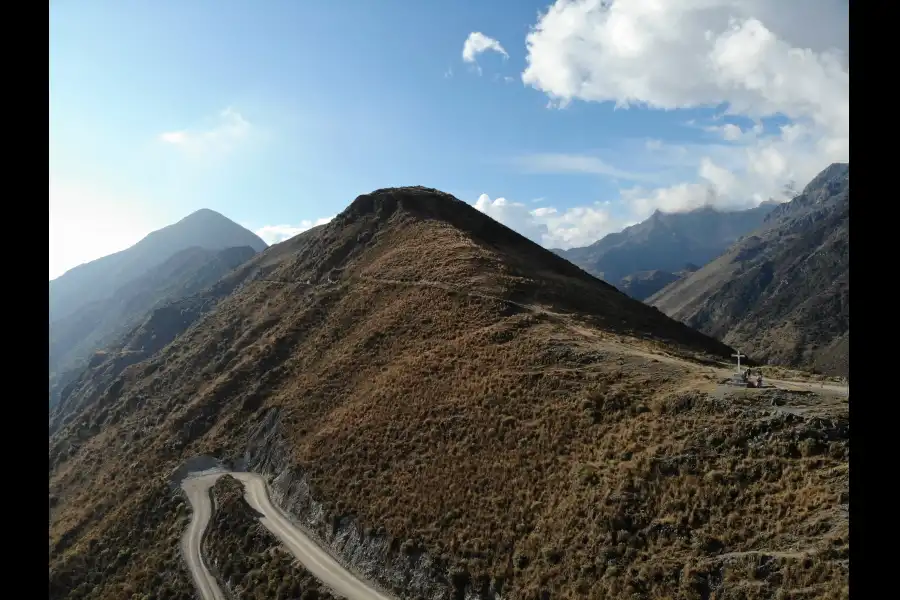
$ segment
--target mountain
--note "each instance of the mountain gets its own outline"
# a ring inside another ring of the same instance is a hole
[[[689,264],[683,269],[675,273],[660,270],[642,271],[628,275],[621,279],[617,287],[622,291],[635,299],[642,300],[651,296],[655,293],[673,282],[698,269],[695,265]]]
[[[651,217],[620,232],[610,234],[590,246],[554,251],[592,274],[613,284],[637,299],[642,300],[677,279],[676,275],[686,263],[705,264],[718,256],[742,236],[759,227],[768,213],[778,205],[774,202],[765,202],[756,208],[740,211],[720,211],[709,206],[683,213],[664,213],[657,210]],[[636,286],[624,280],[627,276],[642,282]],[[648,276],[651,271],[657,275]]]
[[[50,405],[54,405],[57,390],[71,380],[84,365],[94,351],[105,348],[134,327],[156,308],[192,295],[213,284],[224,275],[256,254],[256,249],[247,246],[219,250],[191,247],[176,253],[164,262],[125,284],[108,298],[83,305],[75,311],[53,322],[50,329]]]
[[[201,209],[173,224],[151,233],[134,245],[124,250],[78,266],[49,282],[49,311],[51,323],[74,313],[88,304],[107,299],[124,285],[143,275],[149,270],[163,263],[177,253],[192,247],[197,247],[209,250],[222,250],[233,247],[249,246],[258,252],[266,248],[265,242],[253,233],[222,215],[209,209]]]
[[[194,597],[193,582],[179,548],[191,515],[178,483],[185,473],[218,465],[261,474],[275,503],[342,563],[397,598],[618,597],[630,588],[649,597],[707,596],[718,583],[769,577],[746,587],[754,598],[774,595],[775,588],[844,589],[847,527],[838,506],[846,486],[847,426],[771,414],[772,398],[741,403],[716,396],[718,367],[734,350],[629,297],[447,194],[419,187],[384,189],[360,196],[331,222],[263,251],[199,293],[155,311],[72,382],[54,413],[49,436],[50,598]],[[224,587],[248,583],[255,597],[291,598],[282,588],[291,560],[282,561],[245,506],[224,501],[206,543],[209,563]],[[787,554],[775,564],[754,554],[759,548]],[[236,533],[215,528],[231,515],[242,524]],[[808,550],[803,564],[786,553],[797,546]],[[292,582],[307,577],[295,569]]]
[[[739,348],[753,358],[775,364],[814,369],[827,374],[849,376],[849,164],[832,164],[810,182],[799,196],[772,211],[761,228],[731,247],[725,254],[688,277],[674,283],[649,299],[650,303],[671,316]]]

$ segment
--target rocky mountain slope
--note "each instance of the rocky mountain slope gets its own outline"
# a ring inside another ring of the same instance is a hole
[[[107,347],[138,324],[154,309],[192,295],[215,283],[224,275],[256,254],[256,250],[248,246],[211,250],[198,247],[187,248],[118,289],[108,298],[87,304],[72,313],[53,322],[50,328],[50,406],[54,405],[58,395],[58,389],[68,383],[85,365],[93,352]]]
[[[650,303],[671,316],[739,348],[756,359],[780,365],[810,368],[832,375],[849,376],[849,164],[833,164],[811,181],[799,196],[771,212],[762,227],[729,249],[725,254],[688,277],[674,283],[649,299]]]
[[[630,274],[621,279],[617,287],[623,292],[636,299],[642,300],[651,296],[668,285],[699,269],[695,265],[689,264],[683,269],[674,273],[660,270],[642,271]]]
[[[717,257],[742,236],[759,227],[768,213],[777,206],[777,202],[766,202],[756,208],[740,211],[720,211],[709,206],[683,213],[665,213],[657,211],[645,221],[616,233],[610,234],[590,246],[554,251],[594,275],[616,286],[637,299],[643,300],[677,279],[689,263],[703,265]]]
[[[768,399],[753,406],[717,397],[709,365],[733,350],[620,292],[450,196],[427,188],[394,188],[360,196],[333,221],[260,253],[199,294],[155,313],[69,387],[50,432],[50,598],[119,598],[156,593],[160,572],[167,573],[166,598],[187,598],[190,587],[172,537],[184,527],[173,477],[195,456],[209,456],[269,478],[273,499],[345,564],[399,598],[565,598],[633,595],[705,598],[724,584],[755,598],[770,597],[777,586],[809,590],[805,597],[839,596],[846,587],[846,521],[838,510],[846,484],[847,427],[770,411]],[[279,568],[269,561],[248,579],[272,582]],[[805,543],[801,558],[787,552]],[[232,572],[234,583],[249,578]]]
[[[329,590],[301,565],[296,560],[269,531],[259,524],[258,516],[245,500],[243,486],[235,479],[227,475],[216,482],[211,491],[212,499],[217,509],[203,541],[203,552],[209,559],[210,567],[224,584],[224,588],[235,597],[248,598],[260,597],[276,600],[291,598],[325,600],[339,600]]]
[[[134,245],[124,250],[78,266],[49,282],[49,310],[51,323],[74,313],[88,304],[107,299],[123,286],[163,263],[179,252],[194,247],[212,250],[222,250],[226,248],[248,246],[257,251],[265,250],[266,244],[258,236],[222,215],[209,209],[200,209],[174,224],[151,233]]]

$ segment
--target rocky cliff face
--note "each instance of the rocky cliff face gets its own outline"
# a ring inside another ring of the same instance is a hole
[[[272,500],[323,547],[329,550],[344,566],[381,586],[399,598],[427,598],[435,600],[450,600],[472,594],[471,583],[448,572],[448,566],[428,555],[412,541],[392,539],[384,529],[363,527],[352,515],[329,515],[323,504],[314,497],[307,476],[290,458],[291,454],[278,410],[272,410],[263,417],[250,437],[247,449],[243,455],[232,462],[236,468],[262,474],[269,480]],[[497,596],[488,589],[477,596],[486,600]]]
[[[672,284],[647,301],[674,318],[725,341],[757,359],[775,364],[813,369],[832,375],[849,376],[849,164],[835,164],[824,170],[792,201],[773,210],[761,228],[730,248],[726,254],[689,276]]]

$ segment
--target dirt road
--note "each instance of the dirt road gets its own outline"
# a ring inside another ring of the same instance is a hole
[[[845,385],[825,383],[809,381],[790,380],[786,380],[771,378],[765,378],[765,383],[770,384],[776,387],[789,390],[795,390],[819,392],[826,392],[841,395],[849,395],[849,385]]]
[[[192,518],[188,528],[182,539],[183,554],[198,590],[203,600],[226,600],[215,578],[209,571],[202,558],[201,543],[203,534],[209,522],[212,512],[212,505],[209,488],[222,473],[217,474],[185,479],[182,483],[182,488],[186,493],[192,508]]]
[[[201,540],[212,513],[210,489],[219,477],[229,474],[243,483],[245,490],[245,498],[250,506],[263,515],[259,522],[278,538],[306,569],[337,594],[352,600],[390,600],[389,596],[383,594],[351,573],[309,538],[286,517],[282,511],[271,502],[264,479],[255,473],[218,471],[193,475],[183,480],[182,485],[193,508],[192,520],[182,542],[186,561],[203,600],[225,600],[214,576],[210,573],[203,560],[201,550]]]

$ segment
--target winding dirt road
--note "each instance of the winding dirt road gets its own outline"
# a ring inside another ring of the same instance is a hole
[[[197,587],[203,600],[226,600],[217,581],[205,564],[201,550],[201,541],[212,514],[210,490],[218,478],[226,474],[230,475],[242,482],[245,489],[245,498],[250,506],[263,515],[259,522],[280,540],[307,570],[337,594],[352,600],[390,600],[389,596],[383,594],[351,573],[301,531],[271,502],[264,479],[255,473],[218,471],[190,475],[180,484],[186,493],[193,509],[192,520],[182,540],[184,555]]]

